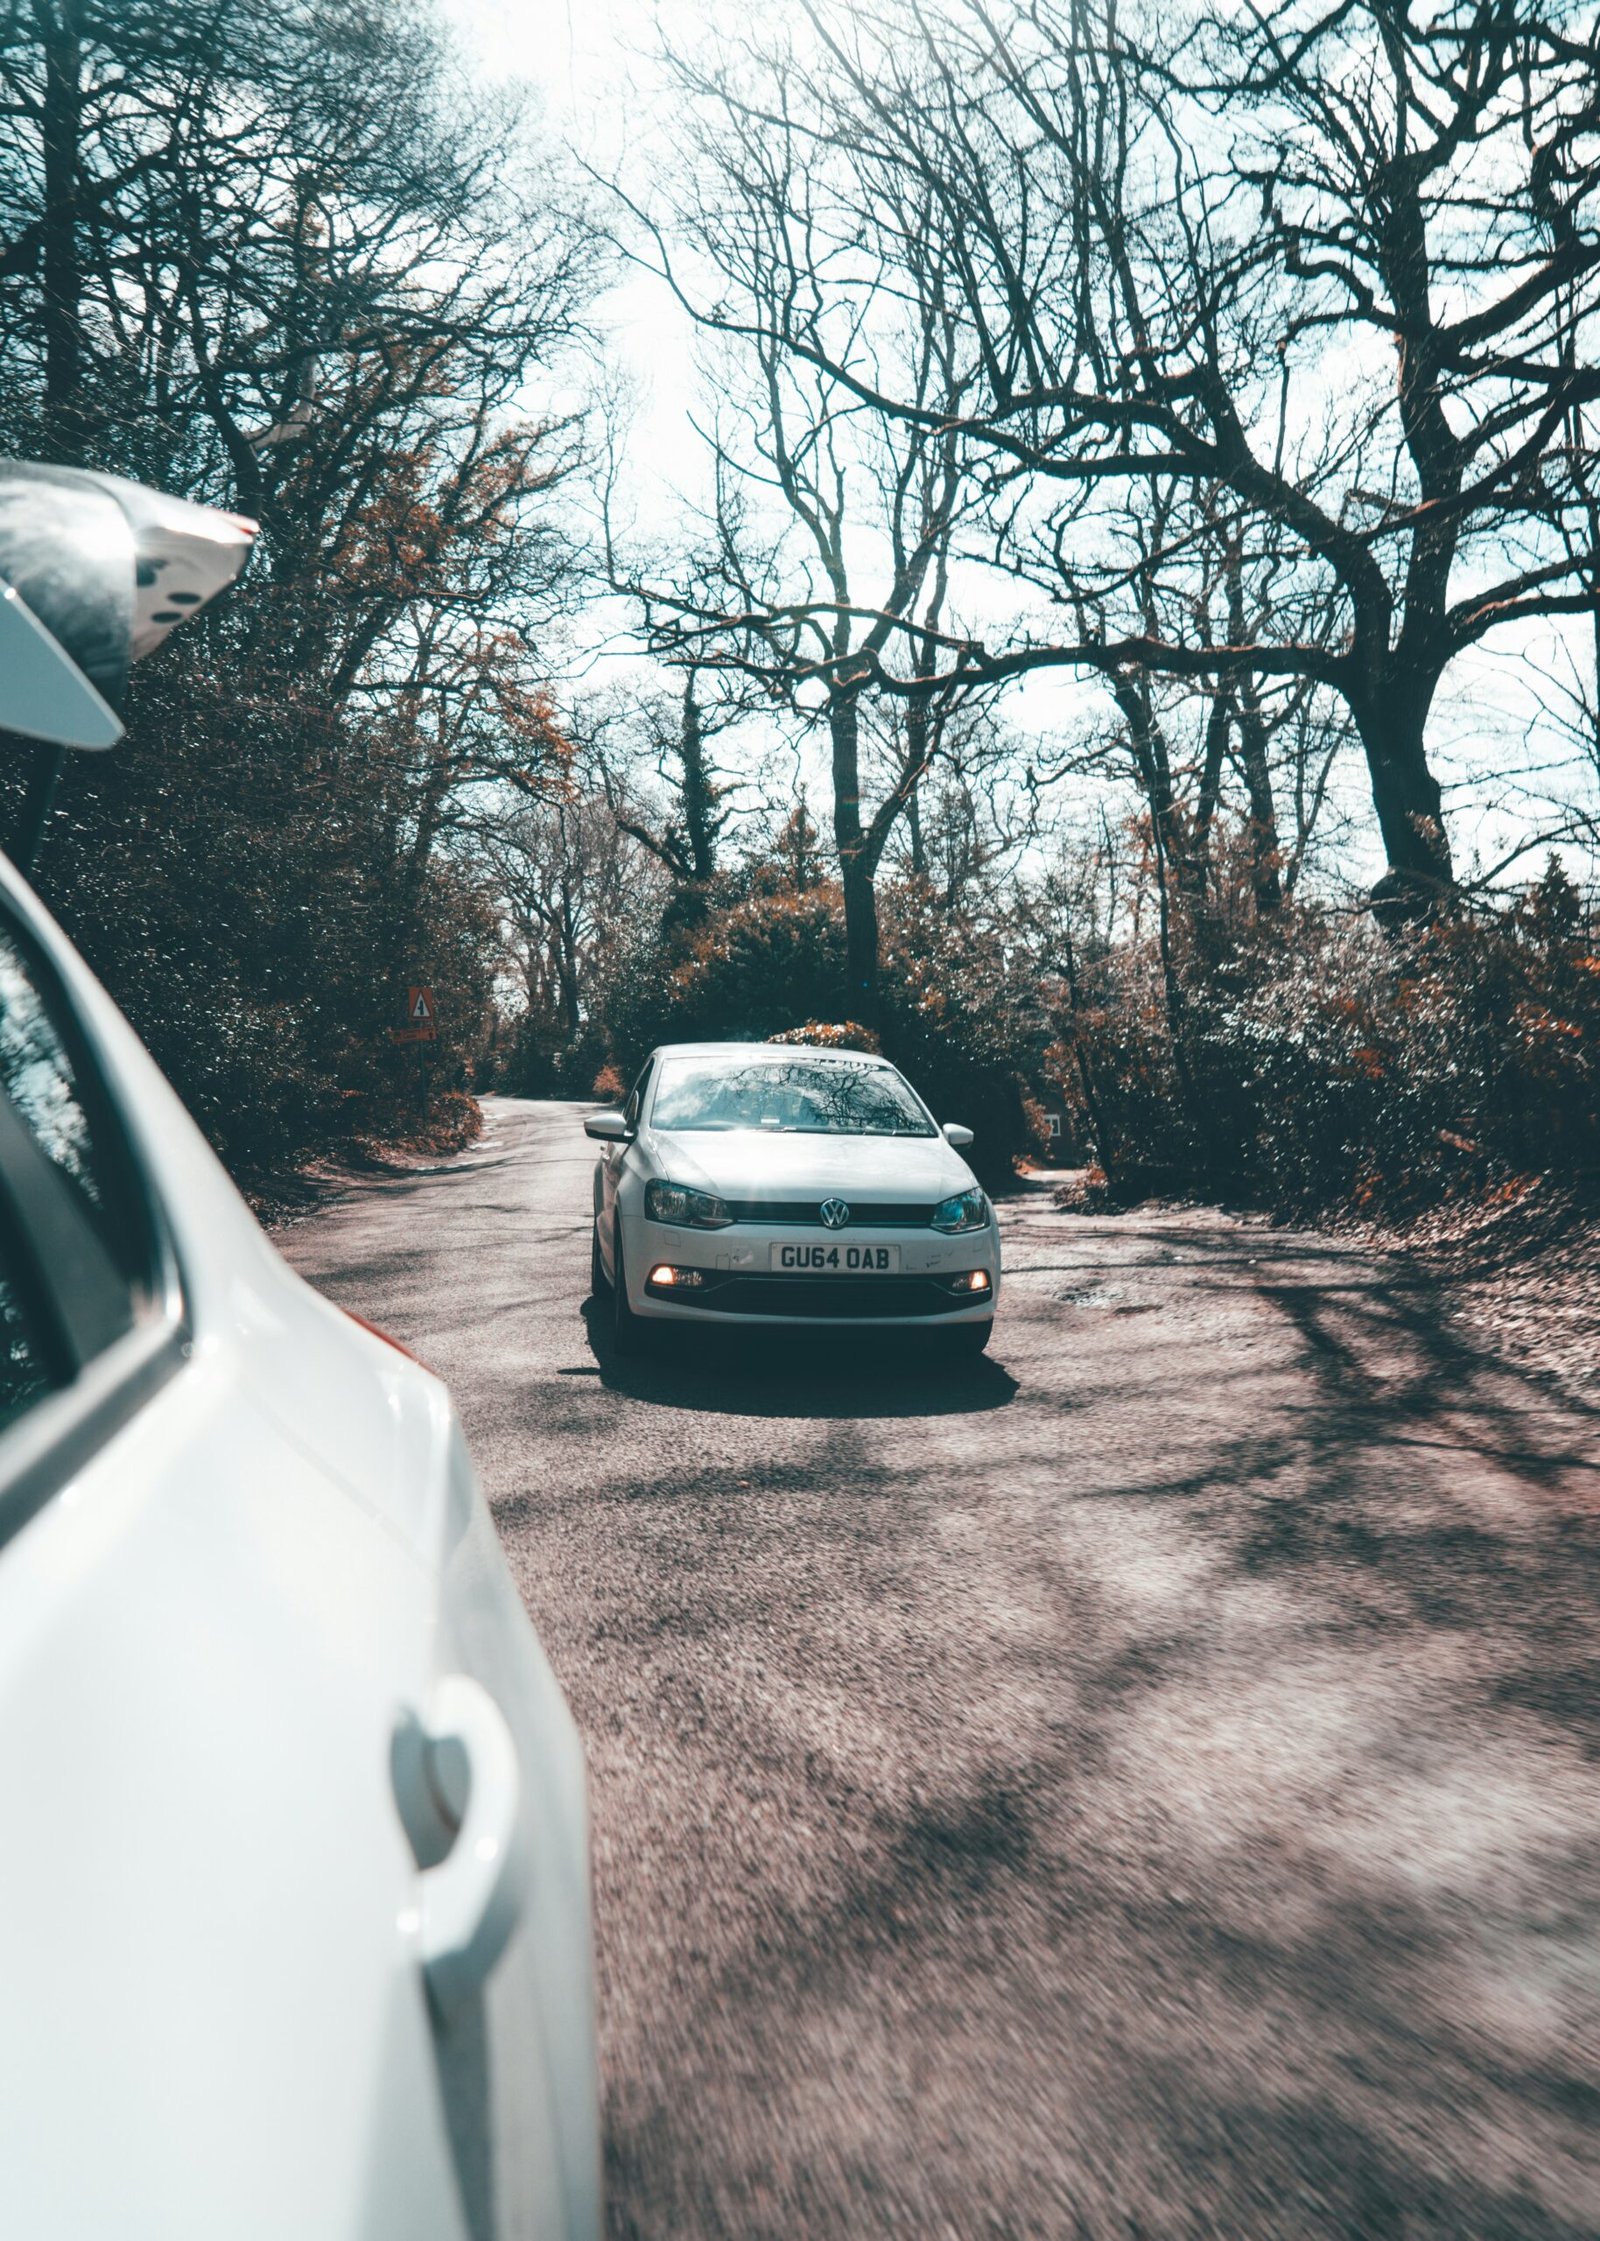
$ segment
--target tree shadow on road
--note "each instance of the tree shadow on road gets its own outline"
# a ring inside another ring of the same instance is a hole
[[[1058,1768],[1018,1767],[891,1809],[856,1799],[855,1842],[830,1887],[792,1906],[775,1882],[763,1890],[757,1939],[694,1986],[703,2004],[657,2074],[612,2077],[605,2148],[615,2236],[686,2230],[725,2241],[870,2230],[885,2187],[894,2188],[902,2231],[1101,2237],[1233,2235],[1240,2241],[1587,2241],[1588,2221],[1572,2212],[1596,2100],[1578,2052],[1551,2063],[1496,2038],[1494,2013],[1473,2014],[1449,1929],[1427,1897],[1323,1871],[1293,1906],[1273,1907],[1275,1875],[1296,1870],[1227,1845],[1176,1842],[1130,1869],[1122,1835],[1108,1856],[1093,1787]],[[865,2160],[827,2154],[807,2067],[847,2059],[852,2096],[870,2105],[891,2178]],[[729,2075],[762,2075],[771,2123],[747,2128]],[[682,2125],[678,2095],[716,2119],[725,2150],[708,2168],[700,2127]],[[1051,1788],[1071,1795],[1081,1822],[1069,1843],[1038,1809]]]
[[[914,1418],[988,1412],[1007,1406],[1019,1391],[1017,1381],[993,1359],[956,1356],[940,1343],[943,1332],[911,1332],[902,1337],[885,1332],[705,1329],[667,1330],[652,1335],[648,1352],[620,1358],[610,1338],[608,1305],[591,1296],[581,1308],[598,1377],[607,1389],[656,1406],[727,1415],[831,1420]]]
[[[827,1593],[847,1596],[857,1663],[846,1666],[773,1537],[675,1583],[675,1647],[745,1579],[771,1671],[823,1674],[811,1697],[751,1689],[748,1664],[701,1665],[670,1704],[686,1758],[740,1804],[751,1766],[810,1840],[757,1874],[733,1844],[705,1850],[708,1901],[673,1956],[683,2025],[615,2034],[607,2125],[613,2232],[766,2241],[798,2231],[1377,2241],[1582,2241],[1593,2232],[1600,2083],[1592,2031],[1595,1611],[1600,1590],[1596,1416],[1465,1337],[1436,1288],[1399,1267],[1267,1242],[1198,1256],[1167,1344],[1119,1351],[1089,1386],[1030,1381],[1029,1403],[1072,1407],[1077,1432],[1056,1545],[1022,1543],[1057,1623],[1027,1627],[1025,1592],[998,1557],[1015,1517],[990,1516],[982,1541],[942,1543],[927,1531],[939,1485],[893,1552],[906,1584],[884,1594],[865,1534]],[[970,1633],[930,1633],[935,1579],[912,1569],[906,1546],[958,1546],[971,1566]],[[1222,1312],[1230,1292],[1262,1302],[1272,1340],[1258,1373]],[[912,1668],[931,1682],[925,1733],[884,1679]],[[906,1524],[899,1500],[867,1516],[878,1532]],[[1237,1380],[1234,1413],[1208,1405],[1226,1376]],[[987,1704],[1014,1714],[998,1750]],[[840,1399],[872,1372],[847,1360]],[[1036,1453],[1062,1443],[1051,1416]]]

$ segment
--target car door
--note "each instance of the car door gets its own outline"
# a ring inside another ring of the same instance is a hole
[[[607,1145],[597,1165],[597,1210],[606,1266],[614,1280],[616,1269],[616,1219],[617,1193],[648,1094],[655,1056],[652,1052],[637,1078],[622,1111],[631,1135],[627,1141]]]
[[[497,1629],[469,1471],[442,1391],[416,1371],[385,1386],[375,1344],[298,1290],[217,1175],[202,1218],[163,1204],[148,1167],[150,1122],[177,1137],[188,1125],[173,1106],[128,1110],[98,1054],[61,948],[15,908],[0,912],[0,1794],[8,1800],[0,1875],[0,2153],[8,2228],[37,2240],[115,2233],[121,2241],[283,2241],[447,2241],[534,2230],[566,2233],[551,2152],[551,2085],[524,2122],[533,2179],[518,2192],[518,2153],[485,2146],[456,2106],[492,2044],[473,1860],[486,1811],[518,1780],[505,1726],[480,1682],[449,1667],[457,1654],[492,1663]],[[440,1518],[423,1534],[373,1491],[374,1474],[329,1468],[341,1435],[371,1463],[386,1436]]]

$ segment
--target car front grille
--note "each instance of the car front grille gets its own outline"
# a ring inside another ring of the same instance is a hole
[[[668,1291],[646,1284],[653,1297],[671,1298],[675,1305],[715,1312],[755,1316],[791,1316],[817,1320],[928,1317],[959,1312],[980,1303],[970,1295],[953,1296],[946,1282],[908,1277],[820,1277],[752,1275],[717,1277],[696,1291]]]
[[[735,1221],[778,1226],[807,1226],[821,1228],[820,1201],[731,1200],[727,1202]],[[847,1200],[851,1207],[850,1228],[855,1229],[903,1228],[924,1229],[931,1227],[935,1204],[876,1204]]]

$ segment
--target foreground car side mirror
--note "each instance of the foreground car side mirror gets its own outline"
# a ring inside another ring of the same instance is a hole
[[[974,1141],[974,1130],[959,1123],[945,1123],[941,1132],[953,1149],[962,1150],[972,1145]]]
[[[616,1110],[608,1110],[586,1117],[584,1123],[585,1132],[590,1138],[608,1142],[620,1142],[630,1140],[633,1133],[623,1113]]]
[[[44,831],[66,749],[110,749],[123,735],[120,708],[130,663],[157,649],[169,633],[237,579],[251,551],[257,525],[246,518],[203,507],[98,471],[0,459],[0,730],[32,742],[30,776],[6,847],[18,869],[28,870]]]
[[[0,726],[56,748],[110,748],[122,734],[119,710],[130,663],[155,650],[175,627],[232,584],[244,567],[257,532],[255,523],[100,472],[0,458],[0,641],[7,691],[0,705]]]

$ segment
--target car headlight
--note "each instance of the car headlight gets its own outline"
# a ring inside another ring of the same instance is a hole
[[[715,1229],[730,1225],[734,1219],[725,1202],[719,1197],[690,1187],[659,1180],[651,1180],[645,1187],[645,1212],[648,1219],[673,1226]]]
[[[934,1210],[932,1225],[936,1230],[952,1234],[975,1230],[987,1226],[989,1210],[987,1201],[981,1188],[974,1188],[945,1199]]]

